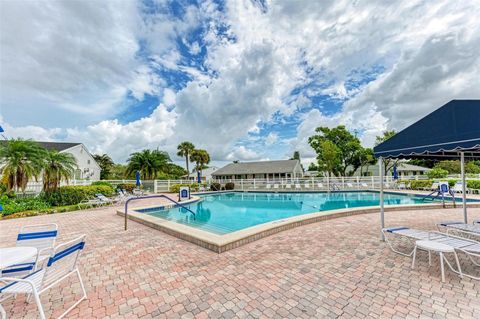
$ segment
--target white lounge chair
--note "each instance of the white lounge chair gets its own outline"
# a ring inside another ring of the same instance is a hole
[[[398,184],[398,189],[401,190],[405,190],[406,188],[406,184],[403,182],[402,182]]]
[[[310,183],[305,183],[304,186],[305,189],[310,189]]]
[[[291,189],[292,187],[292,185],[290,184],[285,184],[285,188],[287,189]]]
[[[445,221],[437,224],[437,228],[441,231],[443,228],[447,228],[446,229],[447,234],[451,233],[456,234],[460,234],[470,236],[478,236],[479,240],[480,238],[480,224],[467,224],[463,222],[455,221]]]
[[[271,189],[271,184],[266,184],[266,189]]]
[[[23,276],[31,272],[36,269],[38,265],[42,264],[52,253],[57,235],[58,228],[57,224],[53,223],[49,224],[27,225],[22,227],[17,237],[16,247],[33,247],[37,248],[37,255],[34,260],[24,262],[1,270],[0,275],[6,275],[10,277]]]
[[[323,183],[319,183],[317,185],[319,189],[320,187],[320,189],[324,188],[324,187]]]
[[[116,203],[119,200],[115,199],[111,199],[100,193],[96,193],[98,194],[95,194],[95,197],[100,200],[100,202],[107,205],[112,204],[112,205]]]
[[[353,184],[351,183],[347,183],[347,188],[353,189],[351,188],[353,188]]]
[[[462,193],[463,191],[463,187],[462,189],[463,183],[461,182],[456,182],[452,188],[451,188],[453,192],[458,193]],[[469,191],[467,187],[466,189],[466,193],[469,193]]]
[[[389,227],[382,230],[387,243],[393,252],[406,256],[412,256],[415,251],[415,241],[422,240],[427,240],[436,242],[451,246],[455,251],[455,256],[458,253],[465,253],[469,258],[468,258],[475,266],[480,267],[480,242],[474,240],[438,232],[432,232],[414,229],[407,227]],[[392,238],[390,235],[396,236],[398,238],[403,240],[403,247],[410,246],[411,252],[402,252],[399,248],[394,246]],[[480,280],[480,277],[463,272],[460,268],[456,271],[447,260],[447,264],[451,270],[458,274],[466,276],[476,280]],[[413,243],[413,248],[411,247]]]
[[[40,318],[45,319],[45,314],[40,299],[40,295],[56,285],[71,275],[76,273],[83,293],[82,297],[64,312],[58,319],[62,318],[82,301],[87,297],[83,282],[79,271],[77,265],[78,258],[84,247],[85,241],[85,234],[75,239],[60,245],[55,248],[52,255],[48,260],[46,267],[35,271],[22,278],[6,277],[2,277],[2,281],[8,284],[0,288],[0,295],[9,295],[22,294],[33,295],[35,301],[40,314]]]
[[[361,187],[366,188],[368,188],[368,185],[365,183],[361,183]]]
[[[439,183],[437,182],[433,182],[435,183],[431,183],[433,184],[429,187],[422,188],[423,190],[430,191],[434,191],[438,189],[439,187]]]
[[[295,189],[301,189],[301,188],[300,184],[295,184]]]
[[[273,187],[275,189],[279,189],[279,184],[274,184]]]

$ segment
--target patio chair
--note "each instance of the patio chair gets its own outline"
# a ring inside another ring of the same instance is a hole
[[[279,189],[279,184],[274,184],[273,187],[275,189]]]
[[[419,240],[428,240],[448,245],[454,248],[455,254],[460,253],[467,255],[469,261],[471,261],[475,266],[480,267],[480,242],[474,240],[443,233],[431,231],[426,231],[404,227],[389,227],[382,230],[385,236],[386,241],[392,251],[401,255],[409,257],[413,255],[415,250],[415,242]],[[409,246],[410,252],[404,252],[399,250],[399,247],[394,246],[393,241],[393,236],[396,236],[398,239],[403,240],[403,247]],[[455,270],[447,260],[448,265],[452,271],[460,275],[463,275],[476,280],[480,280],[480,277],[463,272],[461,269]],[[431,257],[429,251],[429,260]],[[394,235],[391,237],[388,235]]]
[[[36,269],[38,265],[42,264],[52,253],[57,235],[57,231],[58,227],[57,224],[52,223],[50,224],[26,225],[21,228],[19,233],[17,236],[16,247],[34,247],[38,250],[37,255],[34,260],[29,261],[0,270],[0,275],[6,275],[12,277],[23,276]]]
[[[305,183],[304,186],[305,189],[310,189],[310,183]]]
[[[301,191],[301,187],[300,184],[295,184],[295,189],[300,189]]]
[[[352,189],[353,188],[353,184],[351,183],[347,183],[347,188],[351,188]]]
[[[463,191],[463,183],[461,182],[456,182],[454,186],[451,188],[453,192],[458,193],[462,193]],[[468,195],[469,191],[467,187],[465,190]]]
[[[269,184],[266,184],[266,189],[271,189],[271,186],[273,185]]]
[[[406,188],[406,184],[403,182],[402,182],[398,184],[398,189],[401,190],[405,190]]]
[[[323,183],[319,183],[317,185],[319,189],[320,187],[320,189],[324,188],[324,187]]]
[[[467,224],[463,222],[457,221],[445,221],[437,224],[437,228],[438,228],[440,232],[443,228],[446,228],[446,232],[447,234],[451,233],[465,235],[469,237],[474,236],[478,236],[479,240],[480,238],[480,224]]]
[[[438,189],[439,187],[439,183],[437,182],[433,182],[431,186],[429,187],[425,187],[421,189],[423,190],[430,191],[434,191]]]
[[[292,185],[290,184],[285,184],[285,188],[287,189],[291,189],[292,187]]]
[[[366,188],[368,188],[368,185],[365,183],[361,183],[361,187]]]
[[[56,285],[68,277],[73,274],[77,275],[83,293],[82,297],[64,312],[58,319],[62,318],[73,309],[82,301],[87,297],[83,282],[77,266],[77,262],[81,252],[85,244],[85,234],[79,237],[66,243],[60,245],[55,248],[52,255],[48,260],[46,267],[35,271],[22,278],[3,277],[2,280],[8,284],[0,288],[0,295],[21,294],[33,295],[35,301],[40,314],[40,318],[45,319],[45,314],[40,299],[40,295]]]
[[[473,223],[474,224],[480,224],[480,219],[476,219],[478,220],[474,220]]]
[[[100,200],[100,202],[107,205],[112,204],[114,204],[119,200],[115,199],[111,199],[100,193],[96,193],[98,194],[95,194],[95,197]]]

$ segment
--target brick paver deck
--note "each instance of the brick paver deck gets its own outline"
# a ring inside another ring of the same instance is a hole
[[[82,233],[87,233],[87,247],[79,263],[88,293],[88,299],[70,313],[69,318],[321,318],[364,318],[368,317],[389,318],[422,317],[429,318],[480,318],[480,282],[461,278],[447,271],[447,282],[441,283],[437,256],[433,260],[433,265],[429,268],[425,252],[421,255],[415,271],[410,269],[411,259],[394,254],[379,240],[378,213],[331,220],[288,230],[219,255],[194,245],[131,221],[127,232],[123,232],[123,219],[116,215],[113,207],[95,210],[0,221],[0,246],[11,246],[21,225],[51,222],[59,223],[60,242]],[[462,218],[461,209],[450,210],[392,212],[386,214],[387,225],[404,225],[432,229],[436,221]],[[73,302],[73,292],[79,293],[79,285],[74,280],[54,289],[41,298],[48,315],[57,316]],[[23,295],[3,303],[11,318],[36,318],[35,303],[25,306]],[[471,218],[480,218],[480,209],[470,209]]]

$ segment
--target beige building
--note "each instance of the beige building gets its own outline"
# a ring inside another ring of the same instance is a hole
[[[219,169],[212,173],[212,178],[217,179],[271,179],[303,177],[304,172],[299,160],[276,160],[274,161],[242,162],[236,163],[231,163]]]

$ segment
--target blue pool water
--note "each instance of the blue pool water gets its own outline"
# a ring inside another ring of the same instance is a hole
[[[333,192],[331,193],[227,193],[201,195],[203,200],[186,205],[196,214],[195,220],[189,211],[180,207],[169,209],[157,208],[159,209],[137,210],[147,214],[208,231],[217,234],[225,234],[272,221],[320,211],[326,211],[335,209],[374,206],[379,206],[379,192]],[[409,195],[385,193],[385,205],[416,204],[425,203],[421,198]]]

